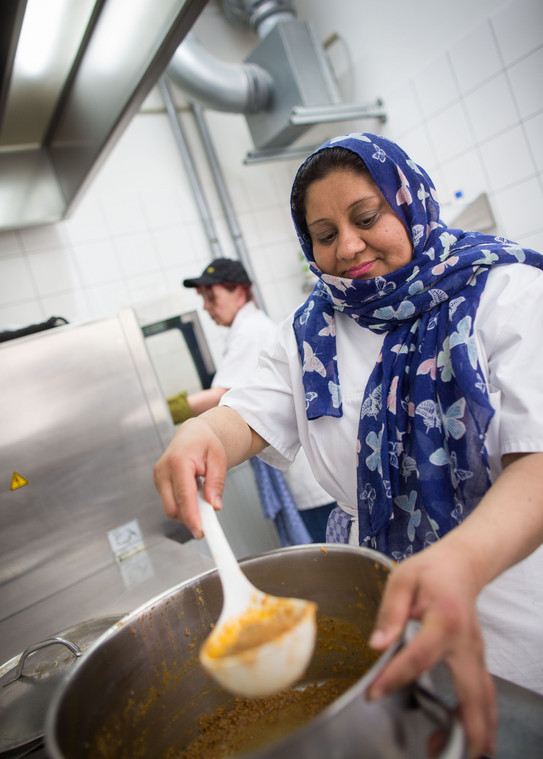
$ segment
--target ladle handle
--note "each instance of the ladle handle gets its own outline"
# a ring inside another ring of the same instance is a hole
[[[217,567],[223,588],[225,603],[235,603],[237,599],[233,598],[233,593],[228,592],[230,588],[243,586],[247,593],[256,590],[249,582],[243,573],[222,529],[216,512],[212,505],[204,498],[202,481],[198,485],[198,505],[204,534]]]

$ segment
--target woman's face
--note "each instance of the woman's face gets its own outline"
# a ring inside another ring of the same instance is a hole
[[[337,169],[324,178],[311,183],[306,193],[306,221],[312,242],[315,263],[322,272],[333,276],[351,279],[370,279],[388,274],[399,269],[411,261],[413,254],[412,243],[401,220],[392,210],[370,175]]]
[[[218,325],[230,327],[237,313],[246,302],[245,290],[241,287],[237,287],[231,291],[219,284],[215,285],[197,287],[197,292],[203,297],[204,303],[204,308]]]

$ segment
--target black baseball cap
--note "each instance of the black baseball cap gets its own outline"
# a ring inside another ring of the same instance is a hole
[[[238,261],[225,258],[214,259],[210,264],[208,264],[200,277],[191,279],[185,279],[182,284],[186,287],[197,287],[230,282],[247,285],[251,285],[251,281],[243,265]]]

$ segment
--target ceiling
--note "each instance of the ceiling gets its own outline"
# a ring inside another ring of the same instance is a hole
[[[0,230],[54,222],[66,216],[121,133],[167,66],[173,54],[204,8],[206,0],[46,0],[1,0],[0,9]]]

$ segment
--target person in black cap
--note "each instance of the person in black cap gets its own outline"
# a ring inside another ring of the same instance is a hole
[[[226,341],[222,362],[214,377],[210,388],[189,395],[184,391],[167,399],[173,421],[178,424],[217,405],[221,397],[230,387],[243,381],[256,365],[256,358],[263,345],[267,345],[275,335],[276,325],[255,305],[251,288],[252,283],[243,265],[238,261],[219,257],[208,264],[200,276],[183,280],[183,286],[196,289],[203,299],[205,309],[216,324],[230,328]]]
[[[171,415],[175,423],[179,424],[218,405],[222,397],[229,389],[244,384],[251,372],[256,368],[261,350],[271,348],[278,328],[268,315],[255,304],[251,288],[252,283],[243,265],[238,261],[221,257],[208,264],[200,276],[183,280],[183,286],[196,288],[204,302],[204,308],[218,325],[229,328],[221,362],[215,374],[210,388],[189,394],[181,392],[167,399]],[[286,484],[312,540],[316,542],[324,542],[326,526],[329,513],[337,505],[315,480],[304,452],[300,451],[290,468],[283,473]]]

